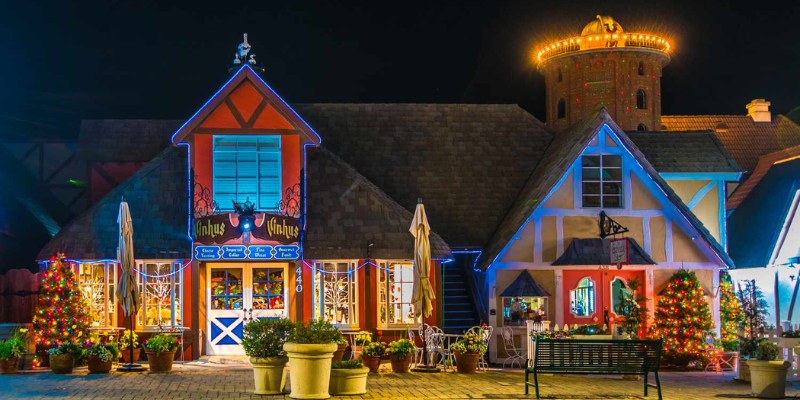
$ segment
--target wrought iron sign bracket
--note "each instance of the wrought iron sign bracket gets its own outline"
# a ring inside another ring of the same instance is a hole
[[[629,232],[628,228],[623,226],[611,218],[602,210],[599,215],[599,219],[600,237],[605,238],[608,236],[614,236],[620,234]]]

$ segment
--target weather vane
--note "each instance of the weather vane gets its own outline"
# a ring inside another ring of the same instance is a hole
[[[256,65],[255,54],[250,54],[248,59],[248,55],[251,49],[251,46],[248,42],[248,34],[244,32],[243,37],[243,42],[238,45],[233,62],[234,65],[240,65],[245,61],[254,66]]]

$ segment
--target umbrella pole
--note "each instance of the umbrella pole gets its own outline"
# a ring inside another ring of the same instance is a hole
[[[129,350],[130,358],[130,362],[121,366],[117,370],[120,372],[139,372],[144,371],[147,369],[141,365],[136,363],[137,360],[134,359],[134,343],[133,334],[134,322],[133,313],[131,313],[130,318],[130,328],[132,333],[130,336]]]

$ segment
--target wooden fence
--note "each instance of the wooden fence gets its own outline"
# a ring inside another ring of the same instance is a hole
[[[39,273],[33,273],[26,269],[13,269],[8,271],[4,274],[0,275],[0,323],[30,323],[32,319],[37,303],[41,277]]]

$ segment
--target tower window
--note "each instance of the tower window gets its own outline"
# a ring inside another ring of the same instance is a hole
[[[643,61],[640,61],[638,64],[638,75],[643,76],[645,75],[645,69]]]
[[[639,109],[647,109],[647,97],[646,93],[643,89],[639,89],[636,94],[636,108]]]
[[[647,131],[647,126],[642,123],[639,123],[637,127],[637,131],[641,132],[646,131]]]
[[[560,68],[557,68],[557,81],[560,82],[558,83],[563,82],[563,76],[562,72]]]
[[[566,102],[563,98],[559,100],[557,104],[557,117],[558,119],[562,119],[566,117]]]

